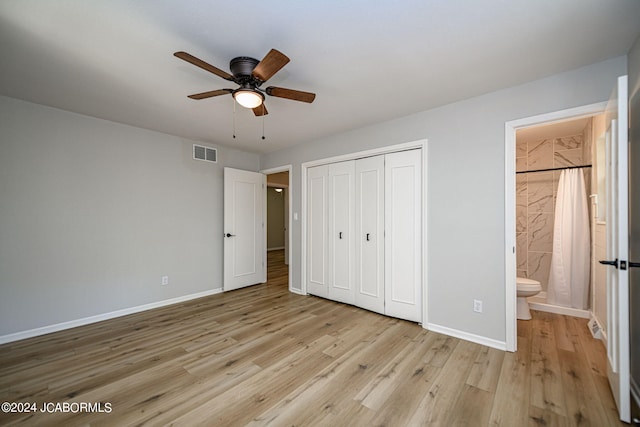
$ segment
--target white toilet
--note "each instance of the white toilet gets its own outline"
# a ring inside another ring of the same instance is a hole
[[[522,320],[531,320],[531,315],[527,298],[538,294],[541,290],[541,285],[539,281],[518,277],[516,278],[517,292],[517,319]]]

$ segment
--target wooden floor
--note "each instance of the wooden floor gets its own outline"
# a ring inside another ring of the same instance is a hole
[[[604,347],[590,336],[584,320],[535,311],[533,320],[518,323],[518,353],[508,353],[427,331],[416,324],[378,315],[361,309],[313,297],[288,293],[286,271],[281,253],[270,253],[269,283],[0,346],[0,402],[35,402],[39,411],[43,404],[66,404],[78,411],[80,401],[100,405],[105,412],[0,414],[0,425],[22,424],[43,426],[78,425],[234,425],[411,426],[423,425],[584,426],[619,425],[607,382]]]

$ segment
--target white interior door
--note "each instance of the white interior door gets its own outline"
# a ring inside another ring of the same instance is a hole
[[[422,322],[422,292],[422,256],[421,252],[422,232],[422,191],[421,150],[412,150],[385,155],[385,314],[395,317],[418,322]]]
[[[640,418],[640,309],[640,261],[640,122],[640,85],[629,82],[629,97],[629,210],[629,244],[630,270],[629,275],[630,307],[634,308],[630,310],[630,369],[632,404],[631,412],[633,416]],[[630,81],[634,78],[630,77]]]
[[[259,283],[266,283],[266,239],[264,223],[265,214],[265,188],[266,178],[264,174],[224,167],[224,279],[223,290],[227,291]]]
[[[328,249],[327,234],[328,226],[327,215],[328,205],[327,201],[328,187],[328,165],[323,165],[309,168],[307,172],[307,266],[306,270],[307,292],[311,294],[324,297],[328,297]]]
[[[356,165],[356,292],[356,305],[375,312],[384,313],[384,203],[385,199],[384,194],[384,156],[377,156],[357,160]]]
[[[607,273],[607,336],[608,378],[619,412],[620,419],[626,422],[630,422],[630,384],[629,335],[629,287],[628,264],[628,124],[627,76],[621,76],[618,81],[608,105],[606,113],[607,127],[606,155],[607,197],[606,219],[607,259],[599,262],[609,265]]]
[[[354,238],[355,218],[355,161],[350,161],[330,164],[328,173],[329,179],[328,209],[329,213],[328,223],[329,235],[329,287],[328,292],[331,299],[350,304],[355,304],[355,270],[354,266],[355,252]]]

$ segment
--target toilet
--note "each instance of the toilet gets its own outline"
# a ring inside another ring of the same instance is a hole
[[[538,294],[541,290],[540,282],[535,280],[518,277],[516,278],[517,292],[517,319],[522,320],[531,320],[531,315],[527,298]]]

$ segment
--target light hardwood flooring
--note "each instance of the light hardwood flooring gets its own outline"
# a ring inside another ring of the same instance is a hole
[[[43,426],[102,425],[206,425],[227,426],[260,425],[385,426],[485,426],[492,425],[515,426],[620,426],[606,378],[605,353],[601,343],[591,338],[584,320],[536,311],[529,322],[518,322],[518,353],[508,353],[425,330],[421,326],[315,297],[289,294],[282,251],[270,253],[269,283],[0,346],[0,401],[41,403],[84,402],[111,404],[111,413],[0,414],[0,425],[22,424]]]

